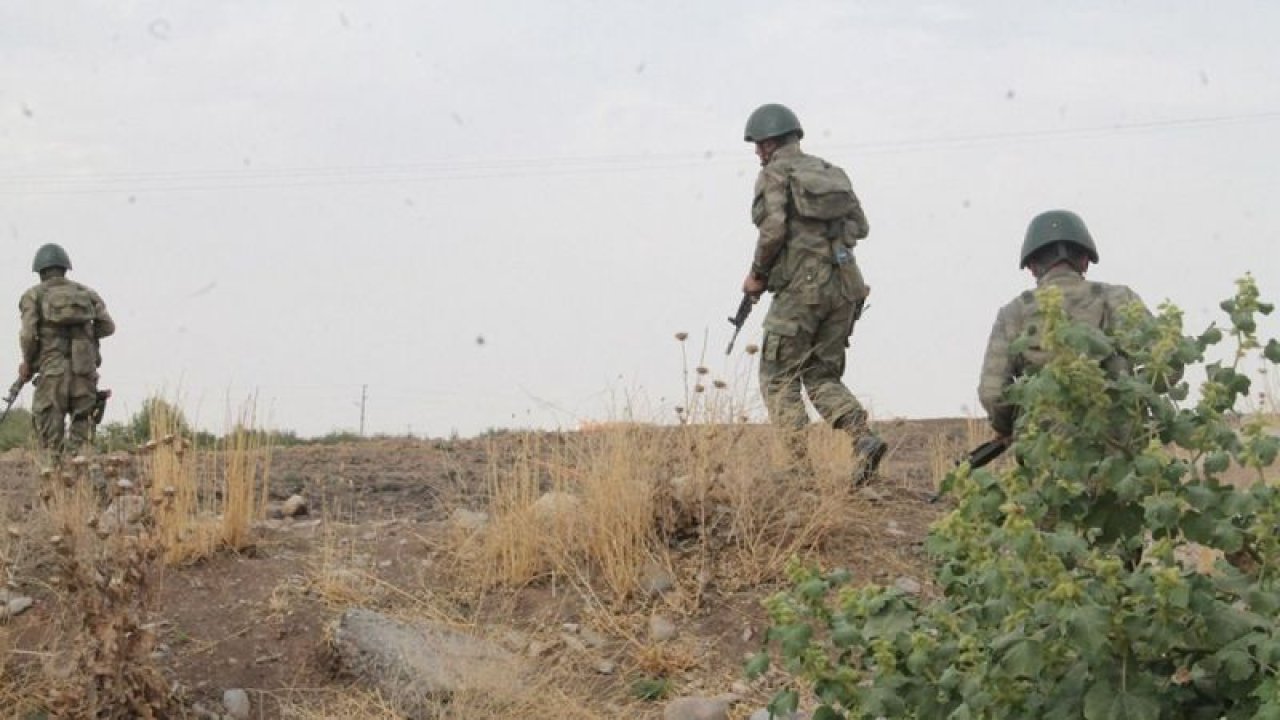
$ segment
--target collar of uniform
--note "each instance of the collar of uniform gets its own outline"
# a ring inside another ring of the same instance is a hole
[[[1078,272],[1065,263],[1060,263],[1051,268],[1037,279],[1037,287],[1043,287],[1047,285],[1061,286],[1078,284],[1084,281],[1083,276]]]
[[[792,142],[775,149],[768,162],[772,163],[781,158],[787,158],[796,157],[801,154],[800,147],[798,142]]]

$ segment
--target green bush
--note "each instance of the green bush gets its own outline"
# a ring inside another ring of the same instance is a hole
[[[945,480],[958,506],[932,528],[926,545],[936,564],[937,599],[923,601],[892,588],[853,587],[847,574],[794,566],[791,587],[765,601],[772,623],[765,650],[748,664],[748,674],[760,673],[776,659],[792,680],[770,706],[780,717],[797,708],[803,690],[821,703],[812,720],[839,718],[1085,718],[1093,720],[1279,718],[1280,613],[1280,491],[1263,476],[1280,451],[1280,439],[1267,432],[1261,419],[1233,413],[1251,385],[1241,368],[1260,352],[1271,364],[1280,361],[1280,343],[1257,341],[1256,317],[1271,311],[1248,276],[1222,308],[1230,318],[1226,331],[1213,327],[1196,337],[1183,337],[1179,309],[1166,304],[1154,320],[1134,308],[1107,334],[1067,322],[1057,291],[1042,291],[1042,336],[1048,362],[1039,373],[1015,383],[1010,393],[1020,410],[1013,453],[1018,461],[997,472],[959,467]],[[1198,401],[1184,407],[1189,393],[1181,368],[1199,366],[1226,334],[1237,346],[1230,361],[1207,363]],[[1211,572],[1202,572],[1185,556],[1194,542],[1222,553]],[[1115,378],[1102,371],[1102,360],[1118,352],[1132,361],[1134,372]],[[1236,485],[1223,482],[1223,473],[1234,466],[1258,482]]]
[[[31,413],[24,408],[16,408],[11,409],[0,426],[0,451],[6,451],[16,447],[28,447],[33,441],[33,430]]]

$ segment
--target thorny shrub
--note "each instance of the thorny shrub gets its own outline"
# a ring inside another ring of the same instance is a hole
[[[1104,332],[1068,322],[1057,290],[1041,290],[1043,370],[1014,384],[1010,397],[1021,409],[1013,452],[1018,461],[997,472],[959,467],[945,480],[958,506],[932,528],[926,547],[936,560],[937,599],[922,601],[893,588],[853,587],[847,573],[792,567],[792,587],[766,601],[772,624],[765,651],[748,663],[748,674],[763,672],[775,654],[792,683],[775,696],[770,709],[782,718],[798,706],[802,688],[820,703],[812,718],[1086,718],[1090,720],[1155,720],[1161,718],[1279,718],[1280,610],[1280,491],[1263,473],[1275,461],[1280,442],[1257,416],[1243,419],[1232,411],[1251,389],[1243,364],[1260,353],[1271,363],[1280,362],[1280,343],[1256,338],[1256,317],[1271,312],[1248,275],[1221,308],[1229,315],[1229,329],[1212,326],[1197,337],[1183,337],[1181,311],[1167,303],[1156,318],[1130,307],[1117,327]],[[1200,363],[1226,333],[1236,341],[1233,360],[1207,362],[1198,400],[1190,405],[1188,383],[1178,382],[1182,369]],[[1196,543],[1220,554],[1213,568],[1195,568],[1184,556]],[[1132,361],[1132,373],[1106,374],[1100,360],[1118,353]],[[1223,474],[1233,466],[1253,482],[1229,484]]]

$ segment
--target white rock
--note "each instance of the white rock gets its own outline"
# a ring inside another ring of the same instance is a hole
[[[661,595],[671,590],[675,584],[675,578],[667,568],[651,560],[645,565],[641,575],[641,588],[649,595]]]
[[[532,506],[532,510],[539,519],[545,522],[549,522],[565,518],[571,518],[581,503],[580,498],[569,493],[554,491],[550,491],[539,497]]]
[[[251,706],[249,697],[246,691],[242,689],[229,689],[224,692],[222,701],[228,715],[236,720],[248,720],[251,715]]]
[[[3,606],[0,606],[0,619],[6,619],[16,617],[31,608],[34,604],[33,598],[17,595],[9,595]]]
[[[728,720],[730,705],[737,700],[736,696],[730,695],[723,695],[715,698],[699,697],[684,697],[673,700],[665,706],[663,716],[664,720]]]
[[[464,508],[456,508],[450,516],[450,522],[454,527],[466,532],[476,532],[485,528],[489,522],[489,515],[481,511],[474,511]]]
[[[895,580],[894,587],[907,594],[914,595],[919,595],[922,591],[923,587],[919,581],[909,576],[901,576]]]
[[[526,668],[519,658],[492,642],[466,634],[446,625],[424,621],[408,622],[363,609],[352,608],[343,613],[333,633],[333,645],[341,667],[361,681],[378,689],[385,697],[392,698],[398,712],[414,717],[433,717],[434,700],[465,690],[499,697],[509,696],[515,687],[523,687]]]
[[[295,493],[282,504],[281,511],[284,517],[294,517],[308,515],[308,504],[304,497]]]
[[[660,614],[653,614],[649,620],[649,632],[651,639],[657,642],[664,642],[673,639],[677,633],[677,628],[674,622],[668,618]]]

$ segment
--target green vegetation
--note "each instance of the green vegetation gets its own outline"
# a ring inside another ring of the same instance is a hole
[[[1181,311],[1167,304],[1154,320],[1135,309],[1108,333],[1068,323],[1057,292],[1042,292],[1044,369],[1010,388],[1020,410],[1013,462],[996,472],[959,467],[946,480],[958,507],[933,527],[926,547],[936,562],[937,599],[917,599],[895,588],[853,587],[847,573],[792,566],[791,587],[766,601],[772,624],[764,651],[748,663],[748,674],[758,674],[776,661],[793,681],[774,697],[771,710],[783,717],[799,705],[802,691],[821,703],[812,718],[1083,718],[1097,720],[1280,718],[1280,583],[1280,491],[1264,474],[1278,456],[1280,442],[1259,417],[1242,417],[1233,410],[1251,389],[1242,368],[1260,353],[1271,363],[1280,362],[1280,343],[1258,341],[1255,318],[1272,312],[1247,276],[1223,307],[1230,328],[1211,327],[1197,337],[1183,337]],[[1190,393],[1181,369],[1199,365],[1226,334],[1235,341],[1230,361],[1207,363],[1198,401],[1183,407]],[[1116,352],[1132,360],[1133,373],[1111,378],[1101,365]]]
[[[24,408],[13,407],[0,425],[0,453],[18,447],[27,447],[33,442],[33,430],[31,413]]]

